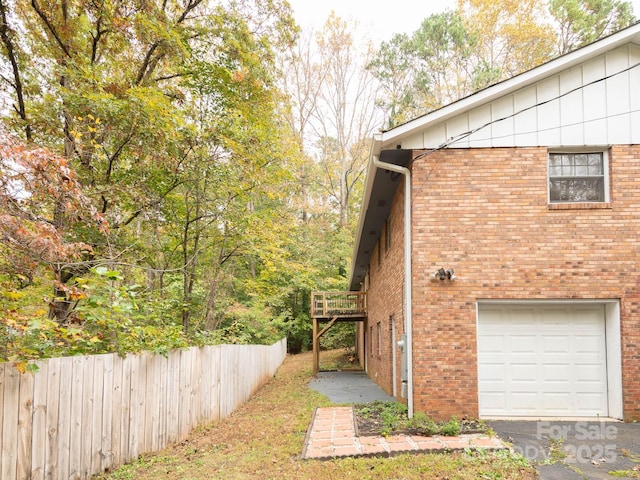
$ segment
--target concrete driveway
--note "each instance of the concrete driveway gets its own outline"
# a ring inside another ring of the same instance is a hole
[[[602,421],[556,421],[552,420],[528,421],[494,420],[486,422],[501,439],[512,444],[514,450],[520,453],[536,464],[541,480],[570,480],[632,478],[640,478],[640,424]],[[610,472],[617,472],[613,476]]]

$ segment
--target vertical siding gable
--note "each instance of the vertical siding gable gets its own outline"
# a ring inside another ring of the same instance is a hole
[[[576,67],[563,72],[560,76],[560,94],[565,95],[560,100],[560,124],[561,128],[560,133],[561,138],[560,145],[573,139],[574,143],[586,144],[583,119],[584,117],[584,98],[583,91],[580,87],[583,83],[582,67]]]
[[[584,63],[573,67],[483,105],[476,107],[401,140],[403,148],[411,149],[436,148],[483,125],[489,125],[447,146],[454,148],[533,146],[571,146],[625,144],[640,143],[640,66],[623,73],[628,68],[640,62],[640,47],[631,44],[618,48]],[[597,80],[613,75],[605,81]]]
[[[631,143],[636,144],[640,144],[640,66],[629,71],[630,97],[630,112]],[[629,56],[630,66],[640,63],[640,47],[633,45],[629,45]]]
[[[538,145],[537,136],[538,110],[530,107],[536,106],[537,100],[537,90],[535,85],[519,91],[514,94],[514,107],[516,112],[522,112],[517,115],[517,120],[514,125],[515,133],[515,145]]]
[[[605,82],[590,83],[602,78],[606,75],[605,61],[604,57],[600,57],[583,65],[583,77],[585,86],[583,90],[583,94],[585,101],[583,102],[585,114],[584,117],[585,136],[590,144],[606,144],[607,135],[606,108],[607,99]]]
[[[499,144],[506,146],[515,146],[514,131],[514,123],[515,119],[514,114],[514,95],[509,95],[495,101],[491,105],[491,119],[492,123],[489,131],[491,135],[492,145]]]
[[[477,108],[470,111],[468,115],[469,117],[469,124],[470,130],[475,130],[481,127],[487,123],[491,117],[491,105],[489,104]],[[469,136],[467,140],[463,145],[468,148],[471,143],[480,147],[491,147],[491,135],[487,132],[491,131],[486,129],[481,129]],[[456,146],[463,146],[462,142],[458,142]]]
[[[536,108],[538,112],[538,123],[537,127],[538,135],[538,144],[543,145],[558,145],[561,143],[560,134],[560,102],[556,99],[560,94],[560,76],[554,76],[537,83],[537,98],[539,106]]]
[[[606,82],[608,125],[608,143],[613,144],[618,144],[627,143],[631,133],[630,116],[630,94],[629,73],[624,73],[613,77]],[[606,57],[606,71],[613,73],[622,71],[630,66],[629,55],[628,49],[618,49]]]
[[[454,118],[447,122],[446,123],[446,133],[447,141],[459,137],[465,133],[469,132],[469,115],[461,115]]]
[[[410,149],[422,149],[425,145],[429,145],[434,148],[445,143],[447,138],[446,135],[446,124],[443,123],[427,130],[423,133],[421,133],[412,137],[408,140],[402,142],[403,148]]]

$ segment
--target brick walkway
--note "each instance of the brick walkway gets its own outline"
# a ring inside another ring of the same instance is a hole
[[[337,457],[381,455],[386,456],[400,453],[413,452],[433,453],[460,450],[467,448],[498,449],[506,448],[504,444],[497,438],[479,434],[469,434],[452,437],[435,436],[431,437],[426,437],[414,435],[400,435],[384,437],[380,436],[356,437],[355,421],[352,407],[316,408],[303,448],[302,458],[309,459],[331,459]]]

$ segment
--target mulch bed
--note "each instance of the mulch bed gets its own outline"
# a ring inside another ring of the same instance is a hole
[[[379,436],[384,434],[384,422],[379,412],[370,412],[366,417],[358,414],[358,405],[354,405],[354,414],[356,426],[356,434],[359,436]],[[487,428],[482,423],[476,420],[468,419],[459,420],[462,434],[487,433]],[[387,434],[398,435],[412,435],[429,436],[433,435],[432,433],[418,428],[406,428],[400,427],[392,430]]]

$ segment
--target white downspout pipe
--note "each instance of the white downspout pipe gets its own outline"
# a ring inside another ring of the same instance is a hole
[[[405,347],[407,351],[407,389],[408,417],[412,419],[414,411],[413,390],[413,352],[412,329],[412,262],[411,247],[412,243],[411,230],[411,174],[409,169],[404,167],[379,161],[379,156],[373,155],[373,162],[376,167],[402,174],[405,178],[404,209],[404,272],[405,276],[404,303],[404,321],[407,345]]]

